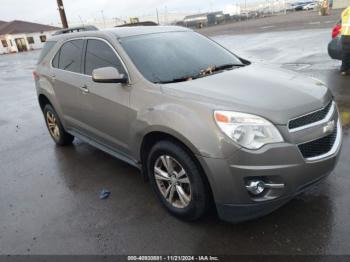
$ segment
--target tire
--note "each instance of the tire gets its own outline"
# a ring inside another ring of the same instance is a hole
[[[153,146],[147,158],[147,173],[152,189],[162,204],[165,209],[173,215],[181,219],[189,221],[197,220],[205,215],[210,205],[210,192],[206,183],[202,176],[200,168],[196,164],[191,156],[186,150],[176,143],[169,141],[160,141]],[[165,175],[171,173],[165,164],[170,162],[172,166],[170,170],[174,169],[173,178]],[[171,199],[171,191],[173,193]],[[170,186],[172,189],[168,190]],[[155,171],[157,167],[157,172]]]
[[[72,144],[74,137],[65,131],[59,118],[58,115],[54,109],[50,104],[45,105],[45,106],[43,111],[46,125],[50,134],[56,145],[60,146],[64,146]]]

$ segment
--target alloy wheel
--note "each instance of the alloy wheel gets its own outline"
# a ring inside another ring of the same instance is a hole
[[[47,111],[46,115],[46,119],[49,131],[52,136],[55,140],[59,140],[60,138],[60,131],[59,126],[57,120],[57,119],[53,113],[49,111]]]
[[[186,208],[190,203],[192,198],[191,189],[191,184],[186,172],[182,165],[178,161],[172,157],[167,155],[162,155],[155,161],[154,170],[154,176],[159,190],[168,203],[177,208]]]

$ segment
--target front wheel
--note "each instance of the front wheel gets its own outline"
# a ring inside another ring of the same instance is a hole
[[[203,178],[200,170],[189,153],[180,146],[175,143],[168,141],[160,141],[153,146],[147,160],[147,170],[152,189],[155,193],[162,204],[169,212],[175,216],[185,220],[196,220],[203,216],[209,207],[209,191]]]

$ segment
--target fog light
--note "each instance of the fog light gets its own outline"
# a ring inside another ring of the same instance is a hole
[[[261,180],[249,180],[245,187],[251,194],[256,195],[258,195],[262,193],[267,189],[282,189],[286,186],[285,185],[284,183],[271,183],[273,182],[267,183]]]
[[[246,186],[246,189],[251,193],[254,195],[258,195],[262,193],[265,189],[265,183],[263,181],[259,180],[252,180],[251,182],[250,180]]]

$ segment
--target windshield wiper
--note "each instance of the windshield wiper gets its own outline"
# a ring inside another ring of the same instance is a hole
[[[201,74],[197,74],[199,75],[188,76],[184,76],[184,77],[177,78],[167,81],[160,81],[154,83],[163,84],[173,83],[189,81],[195,79],[205,76]]]
[[[232,69],[238,67],[242,67],[246,65],[243,64],[225,64],[218,66],[214,66],[212,72],[223,71],[221,70]]]
[[[181,78],[176,78],[168,81],[164,81],[154,82],[160,84],[174,83],[188,81],[196,79],[207,76],[213,74],[215,73],[213,72],[217,72],[229,69],[232,69],[236,67],[242,67],[246,65],[242,64],[223,64],[225,65],[215,66],[209,66],[208,68],[200,70],[200,71],[198,74],[180,77]]]

